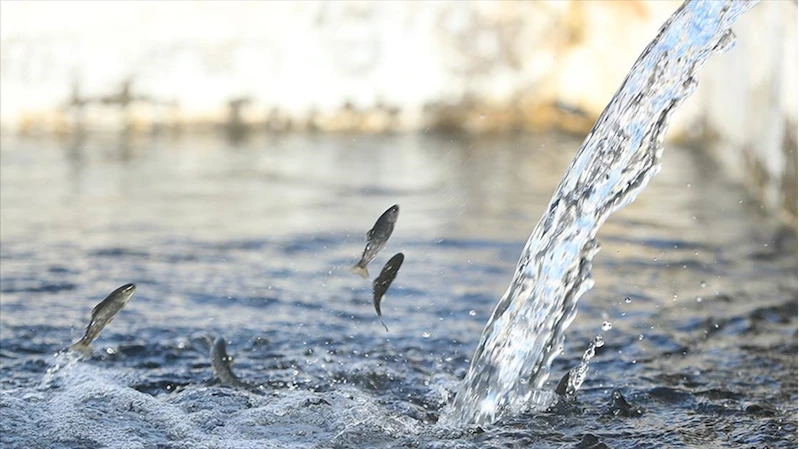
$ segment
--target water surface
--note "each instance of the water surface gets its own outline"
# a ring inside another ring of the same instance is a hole
[[[797,298],[795,232],[782,230],[699,152],[667,145],[661,171],[634,203],[612,217],[597,235],[603,249],[593,262],[594,288],[582,298],[547,389],[579,361],[591,338],[600,333],[605,337],[574,405],[545,413],[523,415],[486,428],[449,428],[436,423],[465,375],[485,322],[510,280],[524,243],[580,144],[580,140],[554,135],[515,135],[474,138],[447,135],[319,136],[255,136],[235,144],[217,138],[86,138],[65,142],[7,139],[0,142],[0,372],[0,439],[5,447],[144,447],[589,447],[594,440],[616,447],[796,446]],[[402,209],[392,240],[369,268],[374,276],[391,255],[402,251],[407,259],[381,306],[390,332],[382,328],[371,304],[370,283],[348,272],[363,250],[363,236],[379,215],[394,202]],[[81,337],[92,307],[117,286],[135,281],[138,293],[94,343],[94,359],[44,377],[56,353]],[[208,338],[226,336],[235,374],[263,387],[250,393],[213,384]],[[615,416],[609,402],[614,388],[645,412],[639,417]]]

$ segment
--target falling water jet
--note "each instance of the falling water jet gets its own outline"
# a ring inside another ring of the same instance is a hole
[[[732,48],[735,36],[729,29],[735,20],[756,5],[759,1],[698,1],[688,0],[669,18],[635,63],[624,81],[589,133],[556,190],[546,212],[528,239],[509,287],[498,303],[484,330],[467,374],[453,404],[443,413],[441,422],[448,425],[487,424],[525,410],[547,408],[555,392],[542,390],[548,378],[551,364],[563,342],[565,331],[575,317],[577,300],[594,285],[590,275],[591,261],[600,248],[595,239],[598,230],[611,214],[633,201],[660,169],[663,140],[671,114],[695,89],[698,72],[711,55]]]

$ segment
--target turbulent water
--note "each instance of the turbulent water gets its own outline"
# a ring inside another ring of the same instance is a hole
[[[797,271],[795,230],[784,231],[698,151],[671,146],[663,158],[663,171],[637,200],[619,212],[598,233],[604,254],[594,267],[596,282],[574,317],[562,355],[551,363],[554,380],[590,359],[591,367],[573,401],[504,418],[490,426],[450,426],[446,411],[468,371],[482,328],[514,269],[532,221],[541,215],[580,141],[554,135],[512,135],[478,139],[440,135],[371,136],[321,135],[253,135],[247,141],[161,136],[138,140],[125,135],[58,141],[2,138],[0,151],[0,442],[3,448],[353,448],[376,447],[465,448],[518,447],[797,447]],[[374,273],[394,253],[403,251],[406,260],[382,303],[388,334],[373,311],[370,283],[348,272],[363,251],[364,235],[381,212],[396,202],[402,208],[394,235],[369,268]],[[92,308],[114,288],[135,281],[137,294],[93,344],[94,357],[80,363],[59,352],[81,337]],[[256,389],[236,389],[214,382],[209,355],[210,343],[224,335],[235,375]],[[552,379],[541,384],[547,394],[556,387]],[[591,344],[602,333],[604,345]]]
[[[552,405],[553,397],[541,391],[549,376],[551,362],[561,352],[566,330],[575,317],[578,299],[594,285],[590,272],[592,259],[600,247],[595,239],[598,230],[611,214],[633,201],[659,170],[664,138],[671,113],[695,90],[699,70],[713,53],[729,49],[735,41],[730,27],[738,17],[754,6],[756,2],[712,2],[690,1],[683,4],[663,26],[657,36],[641,55],[589,134],[553,196],[545,213],[527,242],[510,285],[495,309],[484,331],[463,386],[445,420],[451,424],[488,423],[531,407],[545,408]]]

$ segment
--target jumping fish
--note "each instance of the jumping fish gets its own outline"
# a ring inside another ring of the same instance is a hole
[[[367,266],[385,246],[394,229],[395,224],[398,218],[399,210],[399,206],[395,204],[383,213],[378,219],[373,227],[366,234],[367,242],[360,261],[352,267],[351,272],[360,276],[366,279],[369,277]]]
[[[383,320],[380,305],[383,297],[386,292],[395,278],[404,260],[404,256],[403,253],[397,253],[388,261],[382,269],[380,274],[373,282],[373,301],[376,312],[380,319],[381,323],[388,333],[388,329]]]
[[[103,301],[93,308],[91,315],[91,320],[86,329],[84,336],[77,342],[70,347],[71,350],[81,354],[87,358],[91,356],[91,349],[90,345],[108,323],[110,323],[117,314],[127,303],[135,293],[136,288],[133,283],[128,283],[118,288],[106,297]]]
[[[252,386],[238,379],[232,371],[231,367],[232,357],[228,356],[226,349],[226,340],[222,337],[217,337],[212,346],[210,351],[211,365],[214,374],[223,385],[227,385],[236,388],[252,388]]]

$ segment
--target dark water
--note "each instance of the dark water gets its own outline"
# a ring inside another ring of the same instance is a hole
[[[589,341],[599,332],[605,336],[576,402],[542,414],[520,416],[487,428],[447,428],[435,423],[461,381],[488,316],[508,284],[523,245],[580,143],[576,138],[528,135],[470,139],[460,136],[339,136],[255,137],[235,145],[211,138],[125,141],[98,138],[68,143],[3,139],[0,156],[0,332],[0,442],[7,448],[427,447],[432,448],[539,447],[797,447],[797,268],[795,232],[782,230],[707,160],[696,152],[667,145],[662,170],[637,201],[612,217],[598,233],[603,249],[594,260],[595,287],[580,302],[578,316],[568,330],[564,353],[554,362],[550,388],[579,360]],[[363,235],[385,209],[396,202],[402,206],[398,225],[386,248],[369,267],[373,277],[393,253],[404,251],[406,261],[381,306],[390,333],[386,333],[372,308],[370,283],[348,272],[364,247]],[[53,355],[81,337],[92,307],[115,287],[135,281],[138,293],[94,343],[93,359],[46,375],[46,371],[64,358]],[[214,385],[208,355],[210,338],[225,335],[237,377],[263,386],[252,393]],[[610,405],[614,388],[643,413],[626,416]]]

